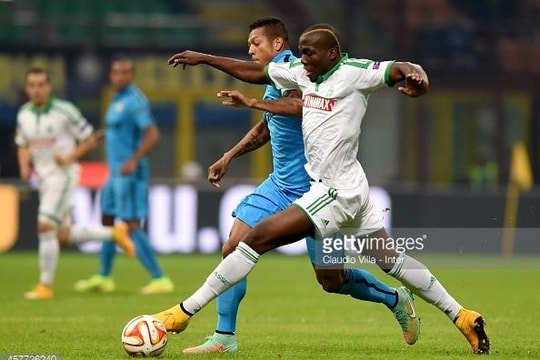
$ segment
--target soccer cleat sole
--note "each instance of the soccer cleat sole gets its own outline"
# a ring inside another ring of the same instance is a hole
[[[478,346],[478,350],[474,353],[479,354],[489,354],[490,350],[490,342],[484,327],[485,327],[485,322],[481,316],[474,320],[474,330],[476,333],[478,337],[479,342]]]

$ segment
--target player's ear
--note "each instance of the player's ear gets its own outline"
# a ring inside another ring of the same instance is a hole
[[[340,55],[337,48],[330,48],[328,52],[330,61],[335,61],[338,57],[339,59]]]
[[[273,42],[274,50],[277,51],[281,51],[284,43],[284,41],[282,37],[276,37]]]

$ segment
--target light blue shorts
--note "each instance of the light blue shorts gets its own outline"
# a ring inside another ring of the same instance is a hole
[[[245,223],[252,228],[265,219],[289,207],[289,206],[302,195],[284,191],[277,186],[270,176],[264,181],[249,195],[244,198],[232,213],[233,216]],[[306,237],[306,245],[308,252],[311,261],[315,263],[317,258],[317,251],[316,240],[311,237]]]
[[[127,176],[115,175],[111,174],[101,193],[101,212],[105,215],[111,215],[118,219],[125,220],[139,220],[146,219],[148,214],[148,177],[141,176],[140,172]]]

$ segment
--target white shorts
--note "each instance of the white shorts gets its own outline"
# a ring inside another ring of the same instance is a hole
[[[78,183],[78,177],[71,175],[56,175],[41,179],[38,185],[39,193],[39,201],[38,220],[52,225],[60,226],[65,225],[69,222],[69,218],[71,207],[72,196]]]
[[[384,227],[382,214],[375,211],[374,207],[370,200],[369,193],[369,186],[366,178],[358,187],[350,189],[335,189],[327,186],[319,182],[311,182],[311,189],[293,203],[302,209],[308,216],[314,225],[316,232],[316,237],[321,238],[325,238],[339,232],[345,235],[354,235],[363,236],[374,232]]]

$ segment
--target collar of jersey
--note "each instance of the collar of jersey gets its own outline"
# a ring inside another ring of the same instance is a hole
[[[33,104],[32,105],[31,110],[35,113],[47,113],[51,109],[54,98],[55,97],[51,96],[50,97],[47,103],[40,107],[38,107]]]
[[[316,84],[320,84],[329,78],[333,73],[337,71],[337,70],[341,65],[344,61],[348,60],[348,55],[347,53],[343,53],[341,58],[329,71],[322,75],[319,75],[317,79]]]
[[[117,92],[116,91],[115,98],[118,98],[123,96],[129,93],[131,89],[133,86],[133,84],[128,84],[125,88]]]
[[[283,62],[283,60],[288,54],[289,56],[294,58],[294,55],[290,49],[286,49],[277,54],[271,61],[272,62]],[[289,61],[292,60],[291,58]]]

